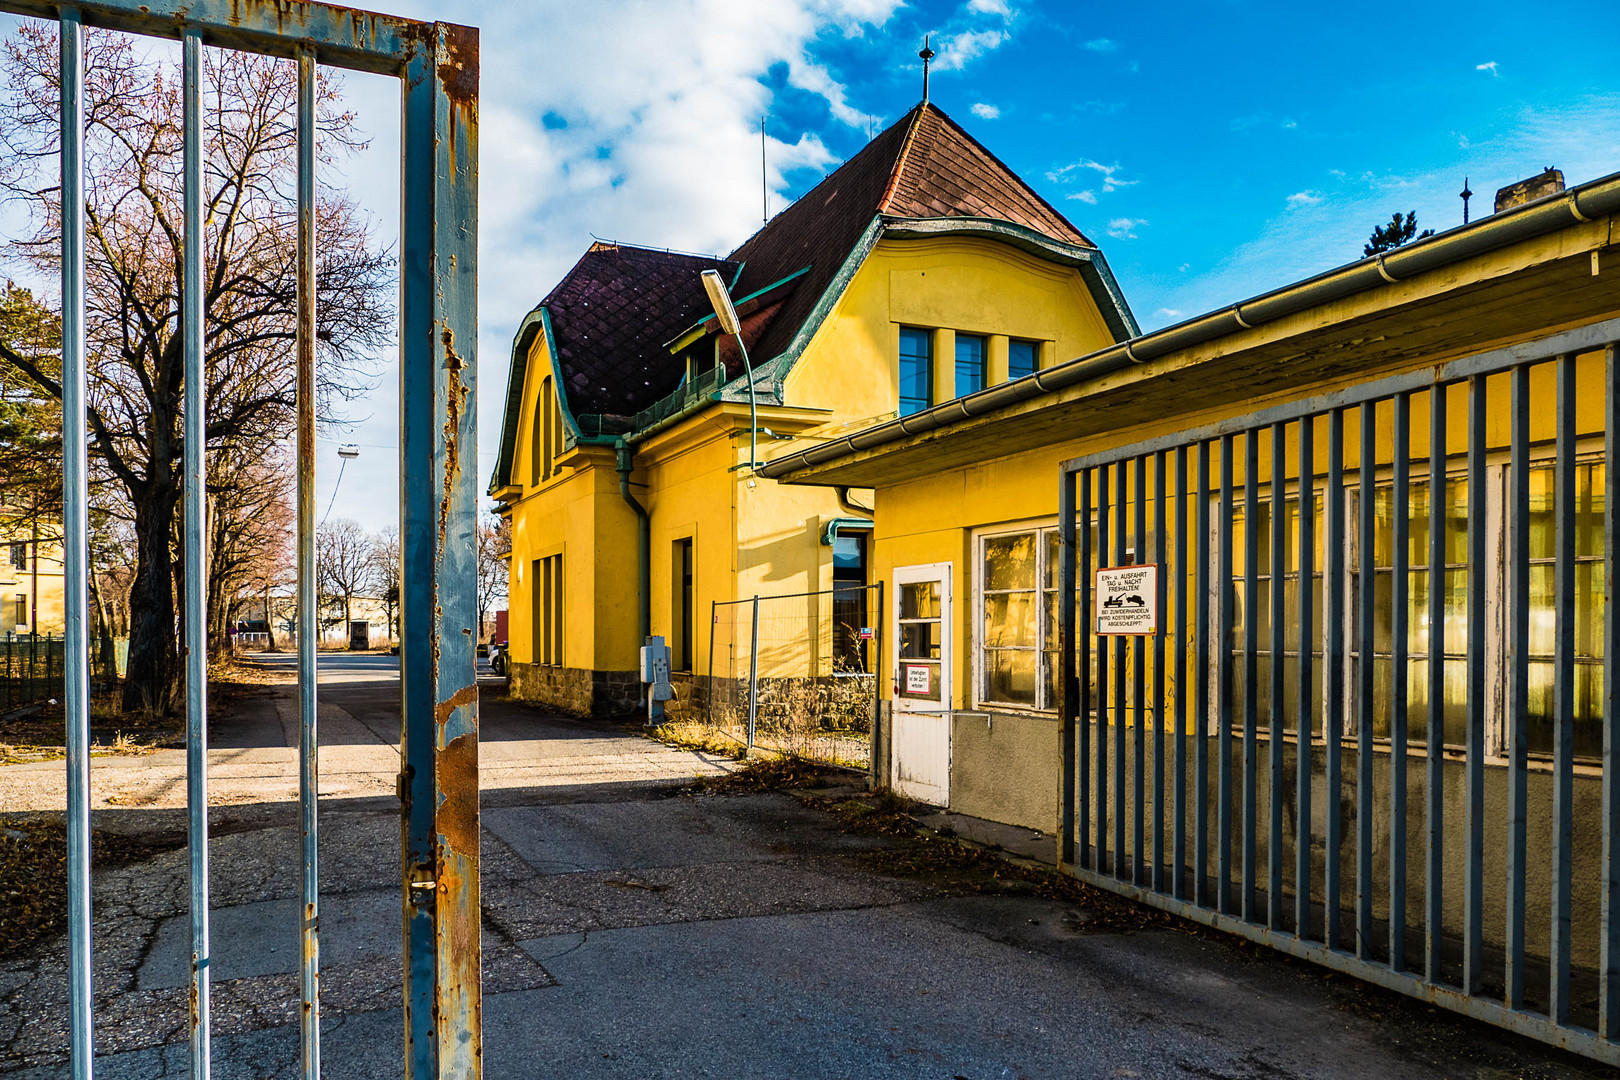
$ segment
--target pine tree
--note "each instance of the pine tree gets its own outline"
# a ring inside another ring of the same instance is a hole
[[[1364,257],[1369,257],[1398,247],[1408,242],[1425,238],[1434,235],[1434,229],[1427,229],[1417,234],[1415,212],[1408,212],[1404,218],[1399,212],[1395,212],[1389,224],[1376,226],[1364,248]]]

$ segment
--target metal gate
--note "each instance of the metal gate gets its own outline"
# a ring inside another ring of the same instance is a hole
[[[315,289],[315,94],[318,64],[396,76],[402,87],[400,528],[403,579],[401,793],[406,1077],[476,1077],[481,1071],[474,531],[476,498],[475,455],[476,223],[478,47],[476,30],[444,23],[424,23],[296,0],[98,0],[77,4],[0,0],[3,11],[57,21],[61,36],[63,409],[71,1051],[75,1078],[90,1078],[93,1053],[89,868],[86,373],[85,334],[83,37],[86,26],[181,40],[184,72],[183,435],[185,593],[184,599],[191,897],[191,1076],[210,1073],[204,524],[202,50],[204,44],[293,59],[298,63],[298,597],[300,626],[314,623]],[[297,934],[302,952],[302,1076],[319,1076],[319,895],[316,854],[317,761],[314,635],[300,635],[299,661],[302,908]]]
[[[1060,486],[1063,700],[1061,863],[1081,879],[1369,981],[1615,1064],[1620,1058],[1620,792],[1615,784],[1617,622],[1612,605],[1616,554],[1617,319],[1065,462]],[[1127,637],[1096,634],[1098,567],[1157,564],[1157,634]]]

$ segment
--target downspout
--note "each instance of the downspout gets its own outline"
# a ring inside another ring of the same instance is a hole
[[[621,496],[637,515],[638,525],[638,548],[637,603],[640,641],[644,642],[650,635],[650,572],[651,552],[650,517],[647,510],[631,493],[630,479],[633,468],[633,451],[622,436],[615,441],[616,467],[620,477]]]

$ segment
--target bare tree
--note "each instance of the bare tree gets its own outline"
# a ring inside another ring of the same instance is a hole
[[[400,603],[400,583],[401,563],[398,529],[390,526],[379,531],[374,538],[373,549],[373,584],[379,591],[385,607],[388,637],[392,641],[398,641],[397,615]]]
[[[343,628],[346,634],[351,624],[353,599],[368,592],[374,584],[377,562],[374,539],[356,522],[350,519],[338,519],[321,526],[317,533],[316,551],[317,575],[322,596],[336,604],[341,604]]]
[[[512,547],[509,521],[487,511],[480,515],[477,536],[477,558],[479,637],[483,638],[488,618],[508,596],[508,561]]]
[[[91,388],[88,419],[99,463],[127,494],[136,553],[129,596],[131,642],[124,702],[127,709],[167,710],[175,704],[179,673],[174,550],[180,493],[182,369],[182,118],[178,67],[136,47],[126,34],[92,31],[87,35],[83,102],[86,116],[86,302]],[[234,448],[250,455],[290,429],[295,387],[290,355],[296,327],[296,73],[293,63],[234,50],[205,50],[205,363],[206,437],[211,450]],[[392,340],[392,260],[346,193],[326,186],[319,191],[317,292],[320,409],[331,420],[338,403],[370,387],[369,357]],[[9,255],[38,274],[56,276],[60,257],[58,53],[54,28],[27,24],[6,42],[0,116],[0,186],[26,216],[27,232],[12,243]],[[322,161],[329,163],[364,148],[351,113],[340,110],[340,84],[327,78],[318,104]],[[58,401],[62,390],[53,371],[26,357],[4,359]]]
[[[292,564],[294,516],[291,500],[291,476],[276,457],[246,459],[233,448],[214,454],[209,466],[210,524],[208,599],[210,649],[216,653],[229,650],[229,628],[244,605],[268,596],[270,590],[295,576]]]

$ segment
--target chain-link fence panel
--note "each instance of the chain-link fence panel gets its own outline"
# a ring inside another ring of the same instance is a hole
[[[864,769],[869,767],[872,723],[877,706],[876,673],[881,662],[882,584],[867,586],[840,586],[821,592],[753,598],[713,604],[708,665],[679,695],[670,712],[673,721],[692,725],[711,736],[744,746]]]

